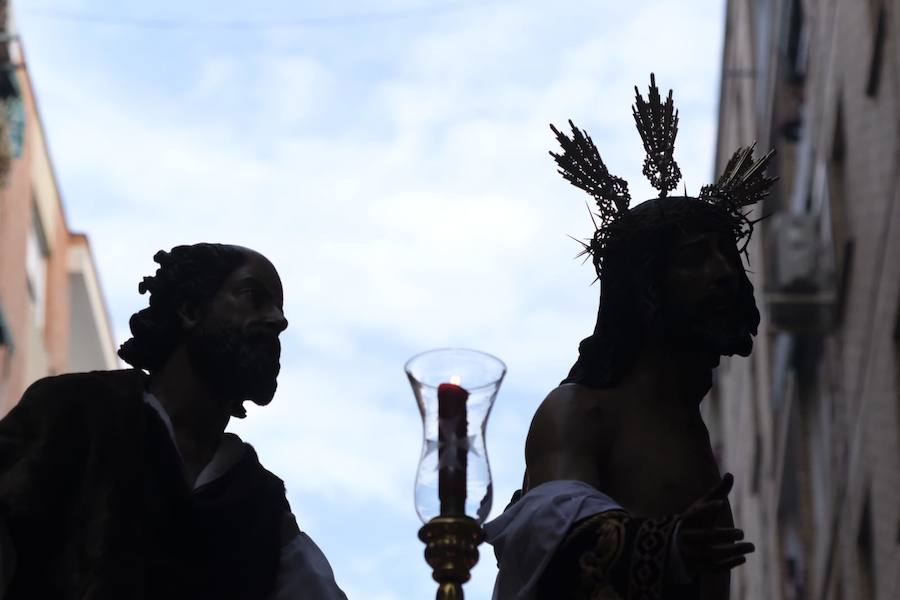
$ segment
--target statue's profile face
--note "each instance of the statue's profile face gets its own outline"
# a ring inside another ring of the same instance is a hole
[[[748,356],[752,347],[752,334],[755,333],[758,317],[740,257],[731,236],[723,232],[686,229],[675,235],[666,261],[662,285],[663,301],[663,321],[667,337],[674,347],[709,353],[712,365],[718,364],[718,356],[737,354]]]
[[[188,352],[192,363],[213,388],[219,390],[231,400],[250,400],[260,405],[268,404],[273,397],[277,386],[277,376],[280,370],[280,347],[279,334],[288,326],[283,311],[283,293],[280,279],[273,265],[260,254],[247,250],[247,260],[228,276],[201,314],[196,326],[189,334],[187,341]]]

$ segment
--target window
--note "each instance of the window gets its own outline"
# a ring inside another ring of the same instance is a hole
[[[6,320],[1,305],[0,308],[0,383],[6,378],[8,371],[8,362],[14,351],[14,346],[12,337],[12,333]],[[2,406],[3,399],[0,393],[0,406]]]
[[[872,4],[874,20],[872,48],[869,70],[866,87],[866,94],[871,97],[876,97],[880,83],[887,25],[886,10],[883,0],[878,0]]]
[[[897,425],[897,431],[900,432],[900,302],[898,302],[897,314],[896,314],[893,334],[894,344],[895,372],[895,392]],[[900,547],[900,519],[898,519],[896,537],[896,543]]]
[[[26,272],[27,286],[32,307],[34,322],[38,329],[43,329],[46,315],[47,260],[48,248],[43,231],[43,227],[35,204],[32,204],[32,225],[28,233],[26,244]]]
[[[784,42],[784,48],[788,77],[792,83],[802,83],[806,77],[808,52],[808,31],[805,21],[805,13],[801,0],[794,0],[785,4],[787,24],[786,35]]]
[[[3,347],[7,349],[11,346],[11,334],[6,323],[2,309],[0,307],[0,347]]]
[[[873,546],[873,534],[869,495],[867,494],[864,504],[857,538],[858,596],[860,598],[874,598],[875,586],[875,580]]]
[[[782,584],[782,597],[786,600],[804,600],[806,596],[805,591],[805,574],[804,561],[806,552],[800,531],[801,526],[797,515],[790,515],[790,517],[780,519],[779,526],[781,530]]]
[[[843,575],[842,571],[839,572],[832,589],[834,590],[833,597],[832,595],[833,600],[843,600],[844,596],[844,586]]]
[[[754,451],[752,468],[751,489],[753,494],[755,495],[759,494],[761,481],[762,461],[762,439],[760,433],[757,431],[754,436],[753,453]]]
[[[827,188],[827,207],[831,225],[830,237],[836,276],[836,295],[834,313],[835,326],[839,327],[843,318],[843,311],[849,286],[854,248],[854,241],[849,235],[849,224],[847,220],[845,175],[846,171],[845,163],[846,145],[845,120],[842,100],[838,98],[831,151],[828,167]]]
[[[0,74],[0,117],[5,120],[5,141],[9,148],[9,152],[12,158],[20,158],[22,154],[24,141],[25,115],[18,77],[14,70],[10,69]]]
[[[895,324],[894,328],[893,337],[895,342],[900,343],[900,305],[898,305],[898,309],[897,314],[895,318]]]
[[[758,0],[753,3],[754,9],[754,42],[755,58],[754,69],[757,76],[755,83],[757,92],[756,103],[757,115],[764,115],[766,111],[767,100],[769,95],[768,80],[769,61],[772,31],[772,0]]]

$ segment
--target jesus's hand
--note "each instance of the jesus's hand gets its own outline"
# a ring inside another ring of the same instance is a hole
[[[676,543],[682,560],[687,570],[692,573],[726,571],[746,562],[746,555],[754,551],[754,544],[747,542],[740,542],[744,536],[742,529],[715,526],[717,515],[726,507],[726,498],[733,485],[733,476],[727,472],[713,489],[690,506],[680,517],[680,524]]]

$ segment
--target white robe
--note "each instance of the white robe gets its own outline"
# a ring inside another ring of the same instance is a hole
[[[493,593],[493,600],[533,600],[536,596],[537,584],[566,535],[575,523],[590,516],[612,510],[622,510],[621,506],[608,496],[585,483],[573,480],[559,480],[544,483],[532,488],[500,516],[485,525],[486,541],[494,547],[499,569]]]

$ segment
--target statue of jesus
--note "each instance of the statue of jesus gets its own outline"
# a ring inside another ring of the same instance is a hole
[[[772,153],[754,162],[752,146],[737,151],[719,181],[703,188],[698,197],[668,196],[682,176],[672,154],[678,121],[670,93],[663,103],[652,75],[648,101],[638,93],[633,113],[647,153],[643,171],[661,195],[631,208],[626,181],[610,175],[590,137],[573,125],[571,137],[553,128],[564,152],[553,155],[564,178],[593,195],[598,207],[595,233],[583,248],[591,256],[602,290],[594,334],[580,343],[579,356],[566,379],[546,397],[533,418],[525,446],[526,470],[522,488],[504,514],[484,527],[500,564],[494,599],[725,600],[729,594],[729,574],[754,549],[734,523],[727,499],[734,477],[720,473],[699,408],[722,355],[749,355],[760,318],[741,257],[753,227],[747,208],[765,196],[773,181],[762,173]]]

